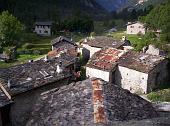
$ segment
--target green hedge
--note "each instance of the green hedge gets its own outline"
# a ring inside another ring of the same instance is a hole
[[[46,54],[52,49],[48,48],[33,48],[35,49],[31,49],[23,50],[24,49],[17,50],[17,54],[21,55],[24,54],[32,54],[39,55]]]
[[[40,48],[50,48],[52,46],[48,44],[35,44],[29,43],[25,43],[22,47],[23,49],[27,49]]]

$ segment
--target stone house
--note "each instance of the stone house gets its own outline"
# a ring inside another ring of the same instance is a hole
[[[52,47],[52,51],[48,53],[51,54],[53,53],[55,56],[55,54],[64,53],[64,52],[68,54],[69,55],[77,57],[79,56],[78,49],[78,45],[74,42],[67,38],[62,36],[58,37],[51,41]]]
[[[87,59],[91,58],[94,53],[101,50],[104,47],[110,47],[118,49],[124,49],[124,46],[129,46],[131,45],[130,41],[126,40],[126,37],[124,36],[123,35],[122,40],[118,41],[120,40],[116,40],[111,37],[103,36],[94,36],[96,37],[91,37],[84,39],[85,40],[81,43],[83,48],[82,52],[83,58],[84,56],[86,60]]]
[[[51,36],[52,34],[52,30],[53,22],[51,21],[47,22],[35,22],[35,27],[34,31],[37,35],[44,36]]]
[[[136,21],[138,22],[128,22],[127,26],[127,30],[126,33],[129,34],[145,34],[146,33],[146,29],[143,23]]]
[[[157,55],[153,55],[144,53],[140,53],[132,51],[131,51],[123,55],[119,60],[118,69],[116,70],[115,77],[115,83],[125,89],[127,89],[134,93],[148,93],[162,84],[168,79],[168,60],[164,57]]]
[[[93,55],[89,61],[86,66],[86,76],[92,78],[90,77],[95,77],[103,79],[105,81],[110,82],[114,82],[115,80],[115,71],[117,68],[118,63],[117,62],[121,56],[125,53],[125,51],[112,48],[103,48],[103,49],[97,52]]]
[[[153,55],[144,53],[140,53],[132,51],[128,51],[128,52],[111,48],[107,48],[99,51],[95,53],[89,61],[86,66],[86,76],[91,78],[92,77],[97,77],[109,82],[112,82],[122,87],[122,88],[130,90],[133,93],[148,93],[162,84],[168,79],[168,61],[165,57],[157,55]]]
[[[150,118],[157,117],[157,113],[149,102],[134,94],[132,94],[127,90],[125,90],[111,83],[106,82],[100,79],[93,78],[67,85],[60,88],[53,89],[42,93],[40,97],[38,98],[32,111],[30,111],[31,115],[25,124],[27,126],[51,126],[55,125],[60,126],[114,126],[116,121],[119,125],[121,120],[125,122],[129,120],[140,120]]]
[[[33,61],[28,63],[19,65],[12,67],[4,69],[0,69],[1,89],[4,89],[10,95],[11,99],[14,103],[8,106],[9,111],[6,111],[6,113],[1,113],[2,118],[3,117],[7,115],[9,116],[10,122],[13,126],[21,126],[25,125],[25,121],[27,120],[31,113],[30,112],[33,108],[35,104],[35,103],[40,96],[42,92],[68,84],[71,82],[74,77],[73,73],[74,71],[74,60],[71,56],[70,60],[66,55],[62,55],[61,57],[50,59],[52,60],[48,59],[45,58],[37,61]],[[3,100],[0,104],[5,103]]]

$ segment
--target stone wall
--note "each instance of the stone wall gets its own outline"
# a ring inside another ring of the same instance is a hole
[[[169,77],[168,72],[168,60],[165,60],[159,64],[151,71],[150,72],[148,78],[148,91],[146,92],[149,92],[158,87],[161,85],[168,83],[168,78],[169,80],[168,75]]]
[[[84,48],[90,51],[90,57],[88,58],[91,58],[94,53],[101,50],[101,48],[93,47],[90,46],[86,44],[83,44],[83,48]],[[87,55],[86,53],[85,55]]]
[[[127,68],[119,66],[118,67],[117,71],[116,69],[115,78],[115,84],[116,84],[122,87],[123,88],[128,90],[132,92],[133,93],[147,93],[147,84],[148,74],[147,74],[140,72]]]
[[[110,78],[110,72],[100,70],[92,68],[86,67],[86,76],[91,78],[94,77],[103,79],[105,81],[109,82]]]
[[[14,104],[11,105],[11,114],[10,112],[12,126],[24,126],[28,118],[29,120],[31,112],[30,113],[35,106],[38,98],[39,98],[41,93],[48,90],[65,85],[67,85],[69,80],[68,77],[67,79],[61,80],[55,83],[46,85],[41,87],[34,90],[29,91],[15,96],[13,99],[14,100]]]

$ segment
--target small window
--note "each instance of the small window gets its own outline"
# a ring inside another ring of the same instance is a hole
[[[134,28],[134,26],[130,26],[130,28]]]
[[[39,33],[41,33],[41,30],[39,30]]]

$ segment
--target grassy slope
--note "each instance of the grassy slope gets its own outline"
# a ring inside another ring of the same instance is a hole
[[[0,61],[0,68],[5,68],[13,66],[20,64],[22,64],[28,62],[28,60],[32,59],[36,59],[43,56],[44,55],[19,55],[17,59],[17,60],[7,63],[6,63],[2,61]]]
[[[170,88],[166,89],[165,89],[154,92],[149,93],[147,96],[148,99],[154,102],[158,101],[165,102],[170,102]]]

